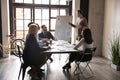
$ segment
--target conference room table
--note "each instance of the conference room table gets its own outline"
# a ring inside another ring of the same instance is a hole
[[[79,50],[75,50],[74,47],[75,46],[71,44],[67,41],[61,40],[57,40],[59,41],[52,41],[52,43],[48,45],[51,46],[49,47],[51,48],[46,51],[44,51],[44,53],[48,53],[57,54],[61,54],[70,53],[79,52]]]
[[[44,52],[44,53],[51,54],[67,54],[77,52],[79,52],[79,50],[75,50],[74,47],[74,45],[69,43],[68,41],[62,40],[58,40],[56,41],[52,41],[52,43],[48,45],[51,47],[51,48],[45,51]],[[45,76],[45,80],[47,80],[48,71],[46,67],[45,69],[46,75]]]

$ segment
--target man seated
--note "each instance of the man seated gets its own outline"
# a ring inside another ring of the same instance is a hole
[[[51,39],[54,40],[56,39],[54,37],[49,30],[48,32],[47,29],[46,25],[42,25],[41,28],[42,28],[42,32],[38,34],[38,36],[39,40],[43,40],[43,42],[46,42]],[[52,63],[53,59],[50,57],[51,55],[52,54],[48,55],[49,58]]]
[[[39,38],[39,40],[44,40],[42,39],[46,40],[44,39],[50,39],[55,40],[54,36],[49,32],[51,31],[47,31],[47,29],[46,25],[42,25],[41,28],[42,28],[42,32],[38,34]]]

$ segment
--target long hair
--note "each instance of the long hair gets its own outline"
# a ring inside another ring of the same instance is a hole
[[[37,35],[38,29],[39,31],[39,26],[35,24],[31,24],[29,27],[29,32],[28,30],[29,34]]]
[[[86,43],[91,44],[93,41],[91,31],[89,28],[85,28],[83,31],[83,35]]]
[[[28,27],[32,24],[36,24],[38,27],[39,30],[40,28],[39,24],[33,22],[29,22],[31,23],[28,23]]]
[[[28,22],[28,27],[32,24],[34,24],[34,22],[30,22],[29,24]]]

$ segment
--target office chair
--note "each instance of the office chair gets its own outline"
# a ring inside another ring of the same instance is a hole
[[[79,71],[80,71],[80,72],[83,76],[83,72],[86,70],[87,66],[93,75],[93,72],[89,65],[90,61],[91,61],[95,51],[96,51],[96,47],[92,48],[86,48],[81,58],[76,59],[75,61],[76,67],[74,71],[75,76],[76,74],[80,74],[76,72]],[[81,70],[79,65],[80,65],[81,62],[86,62],[86,66],[84,67],[83,71]]]
[[[23,49],[22,48],[21,49],[19,45],[17,45],[17,48],[18,48],[18,55],[19,55],[19,58],[21,63],[20,70],[19,70],[18,80],[19,80],[21,72],[22,71],[22,80],[24,80],[25,72],[26,72],[26,69],[29,65],[26,64],[23,62],[23,60],[22,60]],[[23,70],[23,71],[22,70]]]

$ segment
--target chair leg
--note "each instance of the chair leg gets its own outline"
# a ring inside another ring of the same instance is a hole
[[[24,80],[24,78],[27,66],[24,64],[23,65],[23,71],[22,76],[22,80]]]
[[[78,64],[76,61],[76,67],[74,71],[74,75],[81,74],[85,79],[89,79],[89,78],[93,77],[93,75],[87,78],[85,77],[84,72],[88,66],[88,68],[89,68],[92,74],[93,74],[93,72],[89,65],[90,62],[85,62],[87,63],[83,70],[81,70],[80,65],[80,61]],[[78,71],[81,71],[79,73],[75,73]]]
[[[18,79],[19,80],[20,76],[23,66],[23,64],[21,64],[19,72]]]
[[[84,67],[83,71],[85,71],[89,63],[90,62],[86,62],[86,66]]]
[[[93,72],[88,63],[88,66],[92,74],[93,74]]]
[[[75,69],[73,73],[75,74],[78,68],[78,64],[77,64]]]
[[[93,72],[89,65],[90,62],[87,62],[85,68],[82,70],[85,71],[87,67],[89,68],[92,74],[93,74]]]
[[[88,67],[90,71],[92,74],[92,75],[88,77],[84,77],[87,79],[91,78],[95,75],[94,74],[90,66],[89,65],[90,62],[86,62],[86,65],[84,69],[83,68],[83,73],[85,71],[87,67]]]
[[[81,75],[82,73],[82,72],[79,66],[80,64],[81,63],[76,63],[76,67],[73,73],[75,74],[73,75],[80,74],[75,72],[80,71]]]

